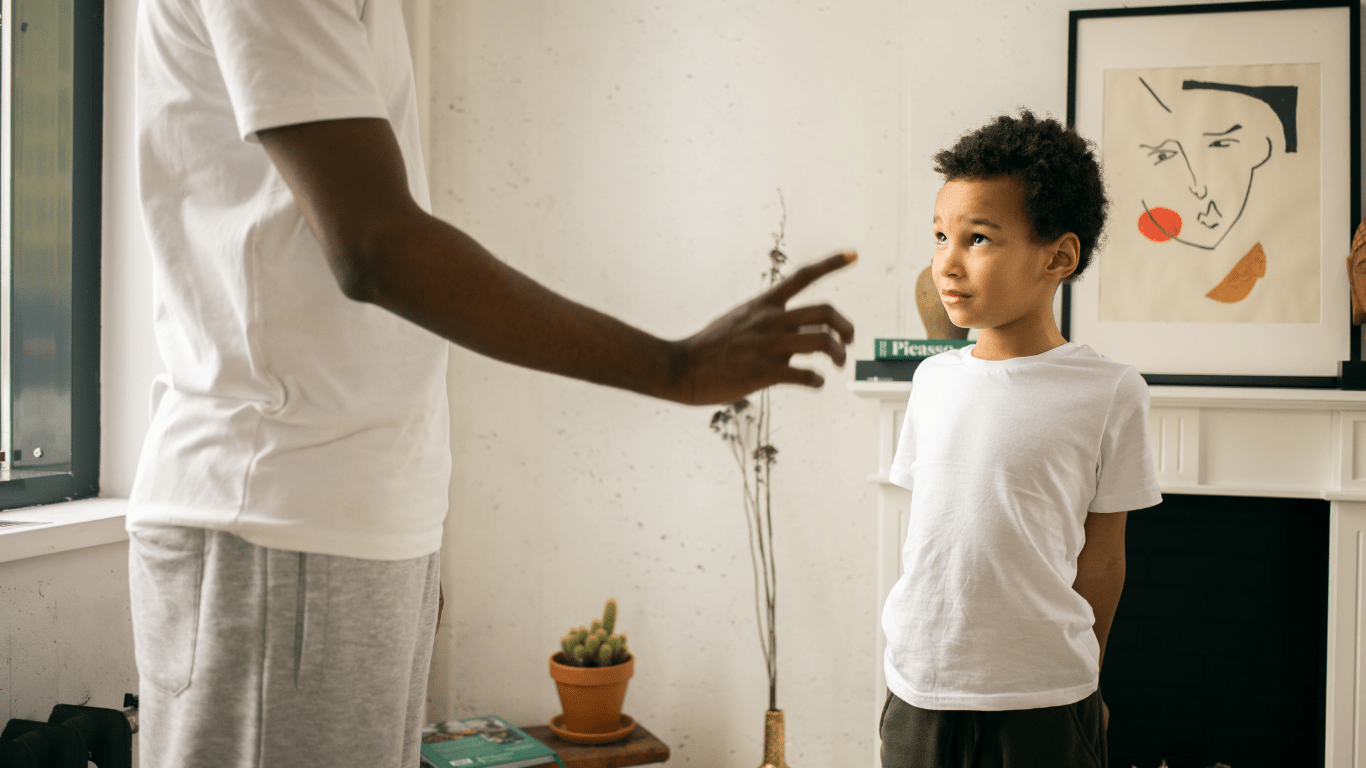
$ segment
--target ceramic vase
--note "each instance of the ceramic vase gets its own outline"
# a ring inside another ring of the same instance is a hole
[[[760,768],[789,768],[785,760],[785,731],[784,712],[780,710],[766,710],[764,741],[764,761]]]

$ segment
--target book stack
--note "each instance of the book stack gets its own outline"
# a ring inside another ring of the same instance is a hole
[[[875,359],[856,361],[855,378],[860,381],[911,381],[916,368],[922,360],[940,353],[969,346],[976,342],[970,340],[877,338],[874,345]]]
[[[423,768],[520,768],[560,762],[555,752],[520,729],[508,724],[500,717],[491,715],[427,725],[422,732],[421,759]]]

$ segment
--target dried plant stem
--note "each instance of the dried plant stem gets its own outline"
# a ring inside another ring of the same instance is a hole
[[[767,526],[767,548],[765,582],[765,592],[767,600],[767,624],[768,632],[767,657],[769,672],[769,710],[776,710],[776,682],[777,678],[776,655],[776,552],[772,544],[773,538],[771,492],[771,470],[773,461],[769,460],[756,465],[756,474],[761,465],[763,470],[764,510]],[[771,447],[770,390],[764,389],[760,397],[760,431],[763,445]]]
[[[742,479],[744,508],[754,579],[756,623],[769,682],[769,710],[777,710],[776,697],[777,670],[776,659],[776,567],[774,555],[771,480],[777,453],[771,438],[771,394],[768,388],[759,393],[757,409],[746,400],[735,401],[713,415],[710,427],[729,443]],[[780,189],[779,196],[782,211],[778,232],[774,232],[774,244],[769,253],[770,267],[764,276],[770,288],[782,279],[781,268],[788,258],[782,251],[787,213]],[[761,602],[759,591],[762,580],[763,598]]]
[[[761,467],[763,475],[764,503],[763,508],[767,526],[767,555],[765,559],[765,592],[767,607],[768,641],[765,654],[768,665],[769,687],[769,710],[776,710],[776,685],[777,679],[776,650],[776,554],[773,542],[771,483],[771,471],[776,453],[771,438],[771,390],[766,388],[760,394],[760,402],[758,431],[765,455],[762,461],[756,461],[756,486]],[[769,254],[770,260],[768,281],[770,288],[782,279],[781,268],[788,258],[782,251],[787,215],[785,199],[778,188],[781,212],[778,232],[774,233],[774,245]]]
[[[747,414],[735,420],[733,437],[730,441],[733,454],[742,475],[744,505],[754,578],[756,622],[769,681],[769,710],[776,710],[776,572],[774,562],[770,480],[772,462],[763,458],[762,446],[771,446],[767,439],[771,433],[768,392],[764,390],[760,395],[757,419]],[[759,589],[762,576],[764,598],[761,603]]]
[[[743,499],[754,579],[756,622],[761,648],[770,677],[770,700],[772,700],[773,680],[773,662],[764,635],[764,623],[761,617],[759,594],[759,581],[760,569],[758,559],[760,555],[756,551],[756,529],[760,538],[758,545],[759,552],[763,550],[762,537],[763,532],[758,523],[759,515],[758,511],[757,484],[751,482],[748,459],[753,451],[749,443],[747,431],[737,422],[734,439],[730,441],[734,457],[741,472],[743,484]],[[767,571],[767,561],[765,557],[765,574]],[[766,577],[766,595],[768,593]]]

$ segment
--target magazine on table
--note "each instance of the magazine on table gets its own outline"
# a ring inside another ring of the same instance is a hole
[[[487,715],[478,717],[432,724],[424,727],[422,733],[421,756],[424,768],[527,768],[538,765],[556,763],[563,765],[554,751],[536,739],[497,716]]]

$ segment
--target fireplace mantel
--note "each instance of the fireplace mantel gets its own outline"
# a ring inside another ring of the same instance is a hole
[[[1366,392],[1317,390],[1150,386],[1150,432],[1158,478],[1164,493],[1324,499],[1330,502],[1329,603],[1327,691],[1326,765],[1330,768],[1366,767],[1366,740],[1356,735],[1366,732],[1366,547]],[[910,493],[890,483],[888,474],[912,384],[906,382],[852,382],[849,387],[857,396],[879,402],[877,429],[878,466],[868,479],[879,486],[878,562],[875,693],[876,710],[879,716],[886,690],[882,665],[885,643],[880,624],[881,606],[900,573],[900,550],[905,537]]]

